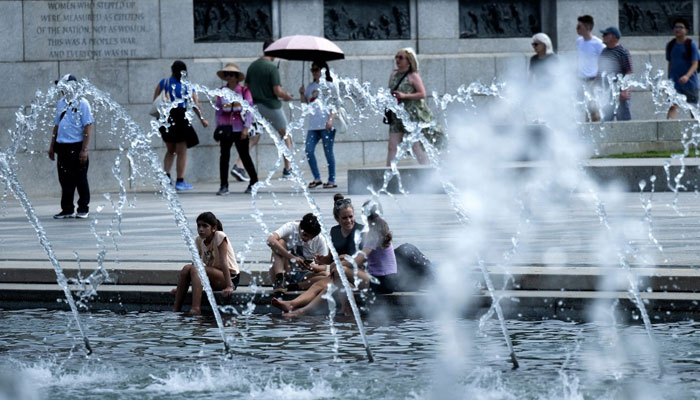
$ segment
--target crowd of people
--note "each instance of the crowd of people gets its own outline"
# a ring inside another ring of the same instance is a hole
[[[363,204],[362,211],[368,226],[355,222],[355,210],[351,200],[337,193],[333,201],[333,215],[337,223],[330,231],[331,243],[327,243],[321,232],[320,223],[314,214],[308,213],[300,219],[284,223],[268,237],[267,244],[271,251],[271,265],[268,276],[273,284],[273,295],[271,305],[283,311],[283,315],[288,317],[299,316],[315,309],[324,302],[324,298],[332,283],[337,288],[343,287],[340,274],[344,274],[352,290],[368,289],[377,293],[389,294],[398,289],[398,268],[397,257],[393,245],[393,236],[388,224],[381,215],[381,209],[376,202],[368,201]],[[221,291],[224,297],[230,296],[237,287],[240,279],[240,272],[230,240],[223,231],[223,225],[212,212],[204,212],[197,217],[197,231],[196,246],[212,289]],[[192,287],[192,303],[189,313],[200,314],[203,286],[196,267],[189,263],[180,271],[177,287],[171,291],[175,296],[173,311],[181,311],[188,289]],[[337,294],[342,313],[350,313],[346,295],[339,290]],[[302,292],[292,300],[284,300],[281,296],[288,291]],[[398,256],[406,258],[424,257],[416,248],[410,256]],[[407,266],[405,274],[411,274]]]
[[[341,276],[345,275],[355,289],[369,288],[379,293],[391,293],[397,286],[397,262],[389,227],[375,203],[365,203],[363,212],[369,222],[367,227],[355,222],[355,210],[351,201],[339,194],[334,198],[333,215],[338,224],[330,230],[331,243],[326,243],[316,216],[308,213],[298,221],[288,222],[272,233],[267,240],[271,253],[270,279],[275,293],[282,294],[288,290],[303,291],[297,298],[288,301],[275,297],[271,304],[290,316],[301,315],[315,308],[323,301],[331,284],[340,287]],[[77,78],[66,74],[58,84],[64,96],[57,104],[48,155],[51,160],[57,159],[58,176],[62,191],[61,210],[54,219],[89,218],[90,193],[87,175],[89,163],[88,152],[94,118],[88,101],[72,92]],[[601,30],[602,40],[594,35],[594,18],[588,14],[577,17],[577,71],[580,93],[605,93],[600,103],[585,96],[587,121],[631,120],[630,89],[620,90],[618,102],[613,102],[609,87],[622,76],[634,73],[630,52],[621,44],[621,31],[613,26]],[[200,142],[187,114],[188,107],[192,109],[204,128],[210,124],[204,117],[195,91],[182,80],[188,71],[185,63],[177,59],[172,65],[170,76],[159,80],[153,95],[154,104],[161,97],[173,104],[159,130],[166,147],[163,166],[168,178],[175,162],[176,179],[170,183],[179,191],[191,190],[194,186],[185,180],[187,150]],[[238,180],[249,182],[244,193],[250,193],[258,178],[250,152],[260,139],[260,135],[250,135],[255,123],[251,111],[232,96],[221,96],[216,98],[214,138],[220,145],[219,173],[220,184],[217,196],[229,193],[229,174]],[[216,73],[224,83],[219,89],[235,93],[267,120],[288,147],[292,146],[281,101],[292,101],[292,95],[282,89],[279,71],[272,56],[263,55],[251,64],[244,74],[236,63],[229,63]],[[311,108],[304,151],[313,177],[307,188],[337,188],[334,147],[337,115],[317,102],[324,82],[334,81],[327,62],[317,61],[311,64],[312,82],[299,88],[300,100]],[[213,289],[229,295],[236,289],[240,275],[233,248],[219,220],[209,211],[197,217],[197,247]],[[668,75],[679,95],[674,97],[666,118],[677,118],[681,95],[689,105],[698,103],[698,46],[688,35],[689,23],[680,17],[673,21],[673,39],[667,43],[665,53]],[[387,87],[412,122],[434,122],[434,116],[426,102],[426,90],[419,72],[418,58],[412,48],[398,50],[394,58],[396,68],[392,70]],[[528,78],[535,87],[545,88],[555,79],[559,62],[550,37],[543,32],[532,36],[533,55],[529,61]],[[191,264],[182,268],[176,289],[174,311],[180,311],[190,285],[193,291],[191,312],[200,313],[202,285],[196,268]],[[387,166],[395,159],[399,145],[408,133],[405,119],[388,109],[383,120],[389,127]],[[438,123],[419,132],[431,145],[442,146],[443,135]],[[315,154],[318,141],[322,141],[329,177],[323,183]],[[426,164],[428,160],[422,141],[413,141],[412,151],[419,163]],[[239,157],[230,170],[231,148],[235,145]],[[290,160],[284,159],[283,178],[291,175]],[[76,213],[74,198],[76,189],[79,196]],[[341,303],[345,312],[348,307],[342,297]],[[262,51],[272,43],[266,40]]]
[[[632,119],[631,110],[631,93],[629,89],[619,90],[619,102],[613,101],[610,85],[618,81],[621,76],[633,74],[632,58],[629,50],[621,44],[622,34],[618,27],[612,26],[600,31],[603,40],[594,35],[594,18],[588,14],[577,17],[576,31],[578,35],[576,43],[578,84],[580,96],[586,104],[586,120],[594,122],[599,121],[627,121]],[[697,70],[699,57],[697,44],[688,35],[688,22],[682,18],[677,18],[672,21],[672,26],[674,38],[668,42],[665,51],[665,58],[667,62],[667,77],[673,82],[676,92],[684,97],[688,104],[698,105],[698,81]],[[529,69],[530,81],[541,87],[545,87],[555,81],[558,58],[554,53],[551,39],[544,33],[538,33],[532,37],[532,44],[535,54],[530,58]],[[668,119],[678,118],[678,104],[674,101],[667,114]]]

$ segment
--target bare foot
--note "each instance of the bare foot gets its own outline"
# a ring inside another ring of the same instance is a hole
[[[171,289],[170,293],[174,295],[177,293],[177,288],[172,288],[174,289]]]
[[[295,310],[295,311],[286,312],[282,314],[282,317],[286,319],[291,319],[299,317],[304,314],[299,310]]]
[[[281,310],[285,313],[287,313],[291,312],[293,308],[290,303],[290,302],[278,300],[278,299],[273,297],[271,300],[271,305]]]
[[[201,309],[197,308],[191,308],[188,312],[189,315],[201,315]]]

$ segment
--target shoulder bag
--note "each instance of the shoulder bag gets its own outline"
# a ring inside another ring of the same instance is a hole
[[[394,113],[393,112],[389,110],[385,110],[385,115],[383,121],[384,124],[391,124],[395,118],[396,118]],[[399,80],[395,86],[392,90],[392,92],[397,90],[401,83],[408,74],[408,72],[406,72]]]
[[[165,107],[170,101],[169,94],[165,87],[165,83],[163,79],[160,84],[161,88],[161,92],[160,93],[153,102],[149,114],[155,118],[159,118],[160,114],[159,110]]]

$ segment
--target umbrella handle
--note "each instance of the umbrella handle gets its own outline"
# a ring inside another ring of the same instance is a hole
[[[305,78],[304,72],[305,66],[305,62],[306,61],[302,60],[302,86],[304,86],[304,76]]]

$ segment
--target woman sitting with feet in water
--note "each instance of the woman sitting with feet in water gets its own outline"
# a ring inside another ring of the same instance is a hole
[[[197,217],[197,228],[198,236],[195,241],[198,251],[204,265],[212,289],[216,291],[222,291],[223,296],[227,297],[231,295],[238,285],[239,279],[239,269],[234,252],[229,240],[223,230],[222,224],[212,212],[204,212]],[[192,263],[184,266],[180,273],[177,288],[170,291],[176,295],[173,311],[177,312],[181,311],[184,300],[190,285],[192,286],[192,303],[189,313],[194,314],[201,314],[201,306],[203,287],[196,268]]]
[[[342,259],[344,255],[355,255],[360,247],[359,243],[364,225],[355,222],[354,209],[350,198],[345,198],[342,194],[338,193],[334,195],[334,204],[333,211],[334,217],[338,225],[333,226],[330,231],[332,244],[336,251]],[[288,290],[307,290],[311,285],[317,281],[328,277],[327,266],[333,263],[333,257],[329,250],[327,255],[316,255],[314,258],[315,263],[304,266],[310,273],[305,276],[298,284],[288,285]]]
[[[381,217],[376,203],[369,201],[362,206],[368,216],[369,231],[364,234],[362,248],[353,258],[357,268],[356,273],[352,263],[341,257],[342,266],[351,287],[354,287],[355,275],[359,281],[358,289],[363,289],[368,287],[377,292],[387,294],[394,292],[397,269],[397,265],[392,244],[392,234],[387,223]],[[284,301],[273,297],[271,304],[283,311],[285,317],[293,317],[305,314],[319,306],[323,300],[323,295],[328,291],[328,285],[332,282],[337,287],[342,288],[342,284],[335,262],[330,266],[331,276],[317,281],[306,291],[296,298],[290,301]],[[346,296],[342,296],[341,303],[341,313],[349,313]],[[378,283],[371,283],[371,276],[375,277]]]

